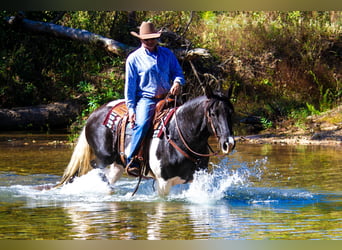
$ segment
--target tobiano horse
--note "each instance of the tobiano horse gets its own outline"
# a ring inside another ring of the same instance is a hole
[[[234,109],[230,100],[231,94],[231,88],[225,94],[206,91],[206,95],[198,97],[186,102],[177,108],[169,122],[164,126],[164,135],[161,137],[153,137],[150,141],[148,156],[149,169],[145,175],[156,180],[157,189],[159,196],[166,196],[174,185],[187,183],[192,181],[195,171],[208,169],[209,157],[214,154],[210,151],[208,140],[210,136],[216,136],[219,142],[220,148],[223,154],[229,154],[235,146],[234,137],[232,127],[232,116]],[[68,165],[60,182],[56,187],[72,182],[74,178],[85,174],[95,168],[103,169],[103,176],[105,180],[112,184],[116,181],[123,175],[125,166],[116,143],[117,137],[112,130],[103,125],[103,121],[113,106],[109,103],[100,107],[90,115],[79,137]],[[127,126],[126,132],[125,153],[130,145],[130,126]]]

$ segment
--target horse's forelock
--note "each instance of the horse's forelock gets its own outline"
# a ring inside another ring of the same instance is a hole
[[[230,98],[226,96],[222,93],[221,92],[217,92],[210,98],[209,99],[209,103],[208,108],[209,108],[213,107],[216,103],[221,102],[222,102],[226,105],[233,111],[234,111],[234,108],[232,103],[231,102]]]

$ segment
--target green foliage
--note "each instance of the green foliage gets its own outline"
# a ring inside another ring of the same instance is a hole
[[[338,93],[330,88],[329,88],[320,82],[316,75],[313,71],[309,71],[309,73],[313,78],[314,83],[318,85],[317,86],[319,91],[319,111],[323,112],[331,108],[334,101],[335,100],[336,100],[339,93]]]
[[[340,59],[338,55],[342,48],[339,47],[342,30],[342,17],[341,12],[294,11],[284,12],[274,11],[270,12],[258,11],[236,12],[201,12],[201,20],[193,26],[196,44],[210,49],[220,56],[221,60],[226,62],[226,70],[231,81],[240,82],[239,87],[234,89],[238,98],[235,109],[265,117],[275,120],[280,120],[288,117],[299,108],[309,114],[317,111],[322,112],[331,108],[338,103],[341,97],[341,88]],[[265,118],[264,125],[268,127],[267,119]]]
[[[268,129],[272,127],[273,126],[273,122],[268,120],[267,118],[263,117],[260,119],[262,125],[264,129]]]
[[[294,126],[298,128],[305,129],[306,126],[305,125],[307,116],[311,115],[312,113],[309,109],[309,108],[307,103],[307,108],[303,107],[297,109],[293,109],[290,113],[288,117],[294,121]]]
[[[73,99],[83,94],[82,89],[78,88],[78,82],[90,82],[98,85],[97,89],[100,93],[101,86],[97,83],[100,79],[108,85],[101,95],[101,99],[95,96],[96,102],[104,100],[106,95],[114,98],[121,95],[121,89],[117,87],[117,82],[122,82],[120,71],[122,71],[122,60],[118,61],[114,56],[110,56],[104,51],[92,46],[75,41],[60,39],[50,36],[24,32],[2,23],[0,36],[4,35],[1,40],[1,52],[2,59],[0,63],[0,107],[25,106]],[[56,22],[59,24],[80,29],[85,29],[106,36],[110,36],[111,26],[116,12],[96,12],[80,11],[78,12],[67,12]],[[26,12],[27,18],[40,21],[51,22],[58,16],[59,12],[47,11],[40,12]],[[3,19],[15,14],[3,11],[0,15]],[[95,100],[79,99],[86,100],[86,106],[88,101],[94,104]],[[113,89],[109,91],[110,82],[113,82]]]
[[[341,54],[342,15],[340,11],[213,11],[137,11],[133,13],[125,11],[69,11],[62,13],[55,11],[34,11],[25,13],[28,19],[47,22],[52,22],[69,27],[86,30],[134,46],[139,46],[139,41],[130,35],[129,31],[135,29],[143,21],[150,20],[154,22],[157,28],[168,28],[191,42],[191,46],[209,49],[214,59],[193,62],[201,74],[208,73],[225,83],[223,89],[234,83],[234,94],[236,110],[264,117],[263,124],[264,128],[272,127],[276,121],[286,118],[297,119],[298,126],[303,123],[303,116],[325,111],[340,103],[342,94],[340,52]],[[44,35],[31,33],[11,27],[4,22],[0,22],[0,108],[40,104],[56,101],[76,100],[85,106],[79,121],[79,125],[98,106],[110,100],[123,97],[124,77],[124,58],[111,55],[100,48],[78,42]],[[194,81],[190,76],[194,73],[185,62],[181,62],[188,82]],[[0,11],[1,20],[17,13],[8,11]]]
[[[306,104],[309,114],[313,115],[317,115],[320,114],[320,111],[316,110],[314,106],[315,105],[312,105],[308,103],[306,103]]]

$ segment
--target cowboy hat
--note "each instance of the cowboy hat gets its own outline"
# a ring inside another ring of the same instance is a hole
[[[133,31],[130,32],[132,35],[137,37],[141,39],[150,39],[159,38],[161,35],[161,33],[156,30],[153,24],[154,23],[148,22],[142,22],[142,23],[139,28],[139,34]]]

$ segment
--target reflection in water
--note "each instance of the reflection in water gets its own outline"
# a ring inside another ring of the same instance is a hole
[[[155,212],[150,214],[148,217],[149,221],[148,220],[147,233],[147,239],[150,240],[160,240],[162,239],[162,235],[161,231],[162,229],[162,222],[164,221],[165,215],[164,209],[165,211],[165,203],[163,202],[159,202],[155,207]]]
[[[169,203],[165,201],[161,201],[152,205],[148,205],[138,202],[133,205],[126,202],[115,202],[102,204],[101,208],[95,205],[95,207],[89,206],[85,208],[85,204],[79,204],[69,205],[64,207],[68,216],[72,221],[71,225],[72,237],[75,239],[145,239],[151,240],[172,239],[192,239],[215,238],[221,234],[216,232],[226,228],[236,230],[238,221],[234,215],[230,214],[229,208],[225,205],[213,206],[215,205],[196,205],[177,203]],[[96,206],[98,210],[94,209]]]
[[[189,211],[191,220],[193,225],[193,229],[196,235],[201,235],[201,238],[224,238],[223,235],[230,235],[230,239],[234,239],[234,235],[232,231],[236,231],[238,228],[238,221],[236,217],[230,210],[229,206],[221,204],[214,204],[216,205],[200,206],[188,206]],[[224,232],[224,234],[218,234],[218,231]]]
[[[67,214],[72,220],[72,224],[69,226],[72,226],[72,237],[75,239],[105,239],[110,238],[113,236],[118,239],[129,239],[121,235],[120,230],[115,229],[115,223],[119,221],[116,215],[116,212],[119,211],[117,204],[115,203],[93,204],[91,203],[87,205],[85,203],[71,204],[65,204],[64,207]],[[124,229],[123,225],[120,229]]]
[[[57,183],[69,159],[72,148],[59,146],[49,147],[42,143],[31,146],[9,146],[0,143],[0,157],[5,160],[0,161],[0,239],[171,239],[342,239],[341,217],[342,219],[341,164],[342,157],[341,148],[298,146],[262,145],[237,145],[236,150],[229,158],[211,158],[211,174],[197,173],[192,184],[182,185],[173,188],[169,197],[162,199],[157,196],[151,180],[142,182],[137,195],[130,197],[136,183],[135,179],[123,178],[111,187],[102,182],[97,169],[59,189],[38,191],[34,188],[38,185]]]

